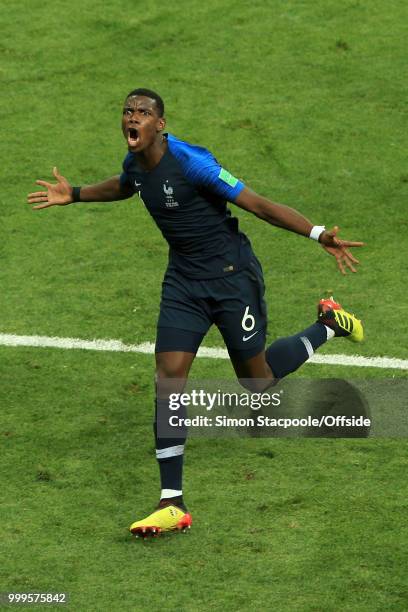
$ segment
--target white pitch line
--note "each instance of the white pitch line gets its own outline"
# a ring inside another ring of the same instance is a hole
[[[154,354],[154,343],[147,342],[136,345],[127,345],[118,340],[84,340],[76,338],[68,338],[41,336],[26,336],[10,334],[0,334],[0,345],[7,346],[17,346],[47,348],[74,349],[139,353]],[[385,357],[368,357],[337,354],[329,355],[314,355],[307,363],[328,365],[326,364],[389,369],[397,369],[404,370],[408,369],[408,360]],[[198,357],[229,359],[227,350],[222,348],[199,347]]]

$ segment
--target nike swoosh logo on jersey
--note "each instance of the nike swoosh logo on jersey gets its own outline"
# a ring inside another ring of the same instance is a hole
[[[242,338],[244,342],[248,341],[250,339],[254,336],[260,331],[258,330],[256,331],[252,334],[249,336],[243,336],[243,338]]]

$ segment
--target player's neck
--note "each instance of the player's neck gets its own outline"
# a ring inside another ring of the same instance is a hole
[[[158,137],[152,145],[140,153],[137,153],[136,156],[140,165],[144,170],[149,171],[156,167],[165,153],[167,149],[167,139],[162,135],[164,134],[159,134]]]

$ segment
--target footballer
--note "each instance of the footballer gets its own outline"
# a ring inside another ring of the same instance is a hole
[[[332,299],[323,299],[318,303],[317,320],[308,327],[289,337],[279,339],[265,348],[267,320],[262,269],[247,236],[239,230],[238,223],[227,206],[228,202],[248,211],[267,223],[315,240],[336,259],[339,270],[344,274],[347,268],[355,273],[358,262],[348,249],[364,243],[339,240],[337,226],[329,231],[323,226],[316,226],[294,209],[273,202],[253,191],[224,168],[207,149],[183,141],[165,131],[164,105],[160,95],[148,89],[140,88],[129,92],[123,107],[122,129],[128,150],[120,174],[97,184],[74,187],[54,168],[55,183],[37,180],[44,190],[29,194],[28,201],[37,210],[79,202],[105,202],[127,199],[137,194],[144,203],[169,245],[169,261],[163,282],[155,348],[156,379],[159,384],[174,379],[186,380],[200,344],[213,323],[220,329],[238,379],[264,380],[264,389],[299,368],[322,345],[333,337],[344,337],[357,342],[363,339],[362,323]],[[167,396],[156,392],[155,443],[161,482],[161,494],[157,508],[148,516],[133,523],[130,528],[131,533],[144,536],[190,527],[192,520],[183,500],[182,477],[185,433],[174,438],[161,437],[157,425],[157,414],[166,410]]]

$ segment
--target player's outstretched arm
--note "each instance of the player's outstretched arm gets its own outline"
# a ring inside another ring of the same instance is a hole
[[[253,214],[275,226],[280,227],[304,236],[309,237],[314,226],[310,221],[293,208],[280,204],[274,203],[245,187],[238,196],[235,201],[238,206],[253,213]],[[361,247],[365,243],[359,242],[355,242],[339,239],[337,236],[339,229],[336,225],[331,231],[322,231],[318,239],[322,246],[327,252],[335,257],[339,269],[342,274],[346,273],[345,266],[353,272],[356,272],[354,265],[359,263],[357,259],[349,252],[349,247]]]
[[[74,202],[73,193],[73,188],[66,178],[60,175],[56,167],[52,170],[57,183],[52,183],[37,179],[36,184],[42,186],[45,190],[30,193],[27,198],[29,204],[36,204],[32,209],[37,210],[42,209],[57,205],[64,206]],[[80,202],[106,202],[120,200],[131,197],[134,193],[121,185],[119,175],[97,184],[81,187],[80,194]]]

